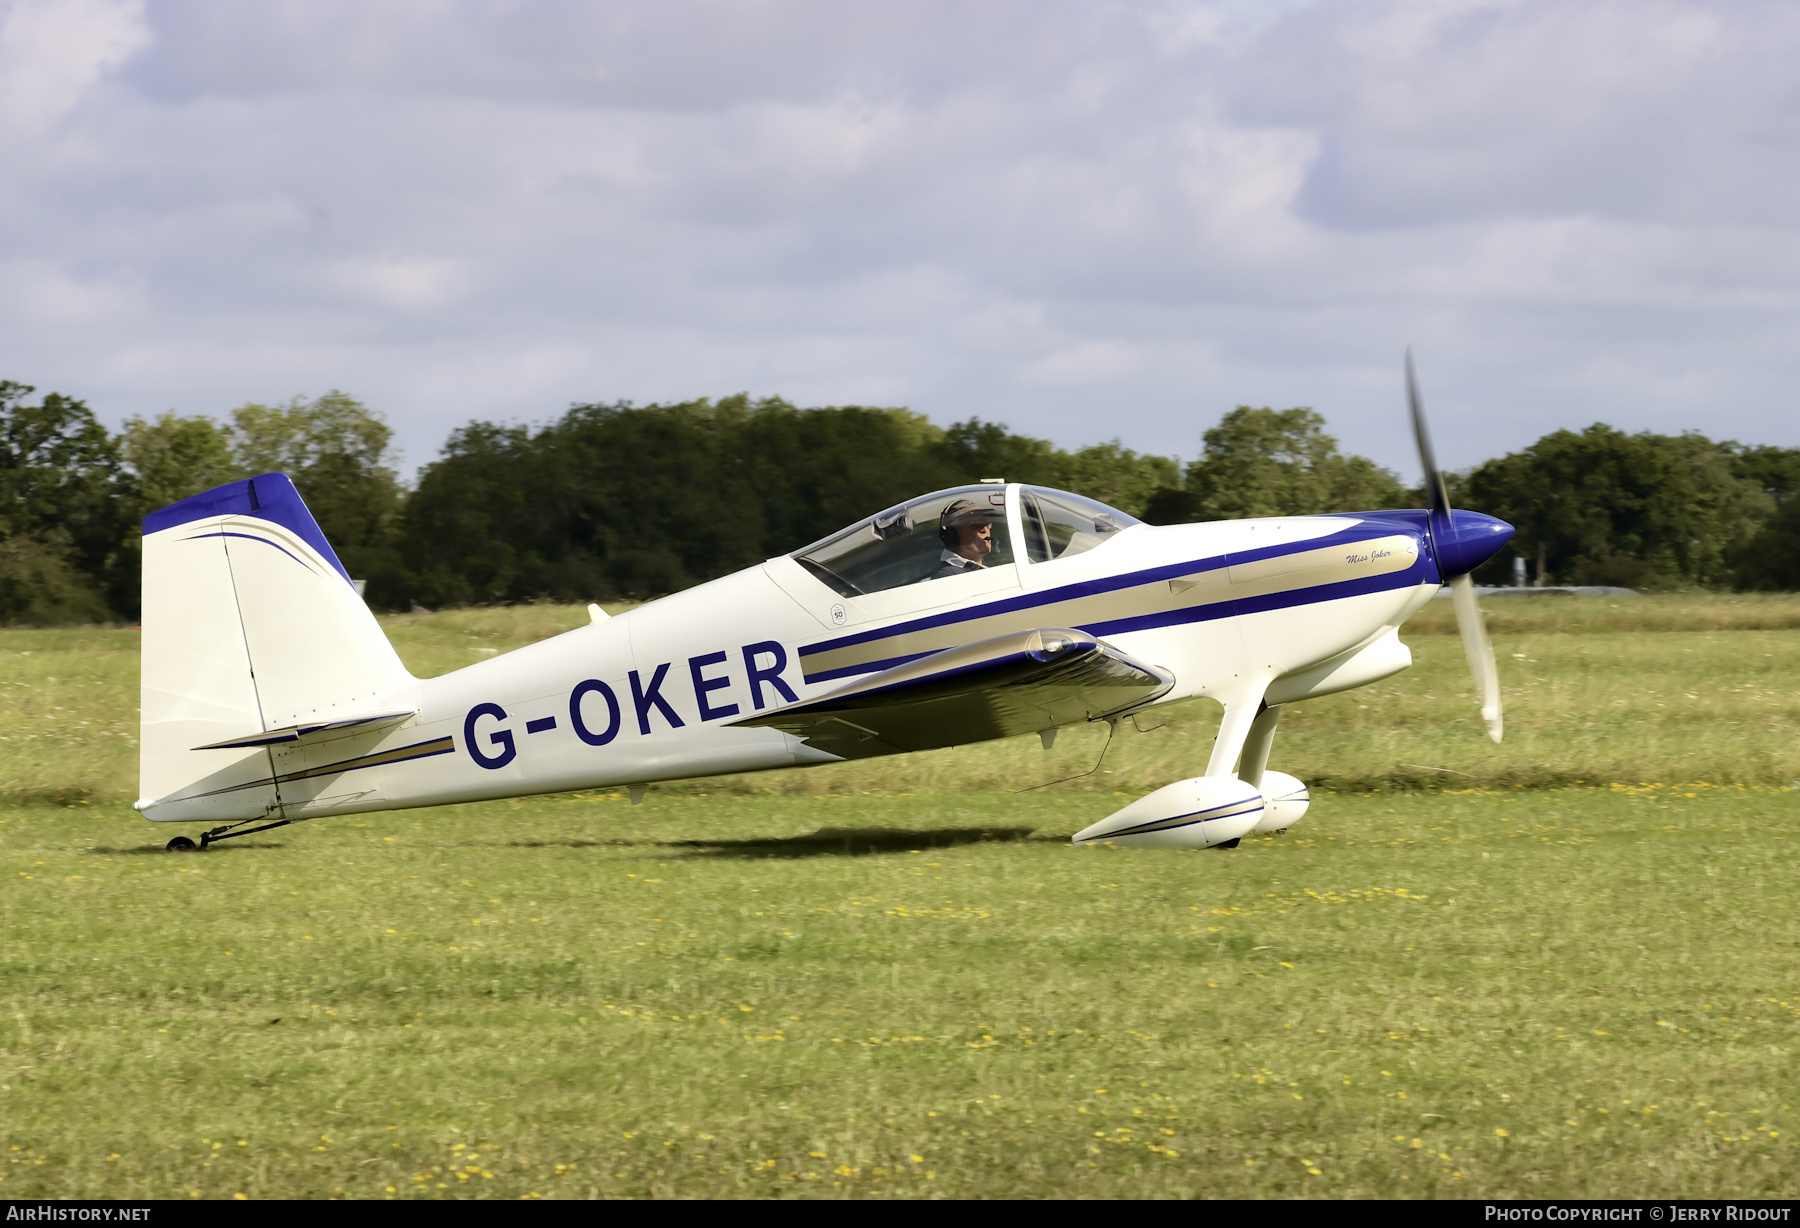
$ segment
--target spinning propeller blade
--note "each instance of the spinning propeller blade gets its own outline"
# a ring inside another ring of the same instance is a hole
[[[1435,539],[1441,528],[1447,530],[1450,526],[1450,503],[1442,474],[1437,464],[1415,371],[1410,346],[1405,353],[1405,376],[1410,415],[1417,449],[1424,474],[1425,492],[1430,504],[1431,523]]]
[[[1502,740],[1503,725],[1496,663],[1477,602],[1471,576],[1467,572],[1448,578],[1460,636],[1479,693],[1482,715],[1489,737],[1496,743]],[[1443,475],[1437,464],[1409,347],[1405,356],[1405,375],[1409,409],[1429,504],[1429,529],[1440,565],[1450,554],[1449,548],[1456,532]]]
[[[1503,726],[1496,661],[1477,602],[1471,577],[1466,573],[1451,579],[1450,585],[1457,622],[1465,653],[1477,685],[1481,703],[1481,714],[1486,726],[1488,735],[1496,744],[1502,740]]]

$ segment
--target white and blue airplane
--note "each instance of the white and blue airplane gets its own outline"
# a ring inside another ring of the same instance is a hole
[[[139,812],[152,821],[207,824],[197,846],[318,817],[621,786],[638,802],[651,782],[827,763],[1038,733],[1048,749],[1059,730],[1206,696],[1225,709],[1204,773],[1153,791],[1075,835],[1075,844],[1203,848],[1292,827],[1310,803],[1302,782],[1266,767],[1282,706],[1376,682],[1411,665],[1397,628],[1448,583],[1492,739],[1502,734],[1497,676],[1468,575],[1509,541],[1511,525],[1450,506],[1432,451],[1408,358],[1408,392],[1431,508],[1153,526],[1076,494],[995,479],[926,495],[883,511],[807,547],[608,618],[594,605],[590,625],[436,678],[418,679],[405,669],[288,477],[275,472],[217,487],[145,517]]]

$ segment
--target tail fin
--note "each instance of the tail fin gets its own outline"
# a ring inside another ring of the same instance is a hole
[[[270,750],[249,744],[266,731],[368,716],[413,683],[287,475],[274,472],[212,489],[146,516],[143,527],[143,618],[139,809],[149,818],[230,820],[274,813],[281,807]]]

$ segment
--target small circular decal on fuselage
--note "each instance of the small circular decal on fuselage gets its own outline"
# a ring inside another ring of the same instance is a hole
[[[841,626],[845,624],[847,620],[847,613],[845,608],[840,602],[832,605],[830,611],[831,617],[835,625]]]

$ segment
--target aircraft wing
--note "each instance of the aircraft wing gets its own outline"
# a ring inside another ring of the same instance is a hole
[[[847,759],[944,747],[1040,731],[1110,716],[1140,705],[1167,691],[1175,681],[1166,671],[1135,660],[1106,643],[1078,630],[1049,628],[1015,633],[934,653],[861,679],[821,698],[730,722],[734,725],[772,727],[804,740],[809,745]]]

